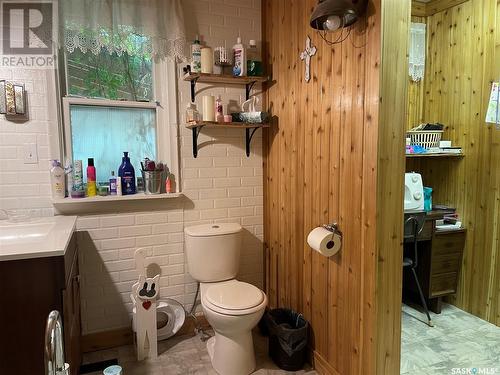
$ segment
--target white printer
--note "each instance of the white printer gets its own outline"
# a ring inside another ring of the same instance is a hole
[[[412,172],[410,173],[405,173],[405,182],[404,205],[404,210],[424,210],[424,197],[422,177],[419,173]]]

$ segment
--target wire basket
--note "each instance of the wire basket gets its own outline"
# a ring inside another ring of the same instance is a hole
[[[443,131],[441,130],[434,130],[432,131],[411,131],[407,132],[411,140],[411,144],[420,146],[424,148],[430,148],[439,147],[439,143],[442,137]]]

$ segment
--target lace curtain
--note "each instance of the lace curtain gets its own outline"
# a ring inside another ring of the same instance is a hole
[[[426,48],[426,24],[420,23],[411,23],[410,34],[409,64],[409,74],[412,80],[417,82],[423,79],[425,70]]]
[[[181,61],[185,61],[185,54],[186,40],[184,30],[184,21],[180,0],[61,0],[61,30],[64,46],[70,54],[79,48],[83,53],[90,51],[97,56],[104,48],[110,53],[117,53],[120,57],[125,51],[129,54],[142,57],[147,56],[157,59],[167,58]]]

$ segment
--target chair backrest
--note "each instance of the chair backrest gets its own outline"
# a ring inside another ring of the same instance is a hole
[[[417,213],[413,214],[405,215],[404,228],[404,242],[413,242],[416,238],[422,232],[425,222],[425,213]]]

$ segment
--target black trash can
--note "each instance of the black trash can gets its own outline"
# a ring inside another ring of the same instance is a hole
[[[269,355],[272,359],[281,369],[289,371],[295,371],[299,370],[303,367],[306,360],[308,338],[309,322],[300,314],[290,309],[282,309],[280,308],[267,311],[264,316],[264,326],[269,334]]]

